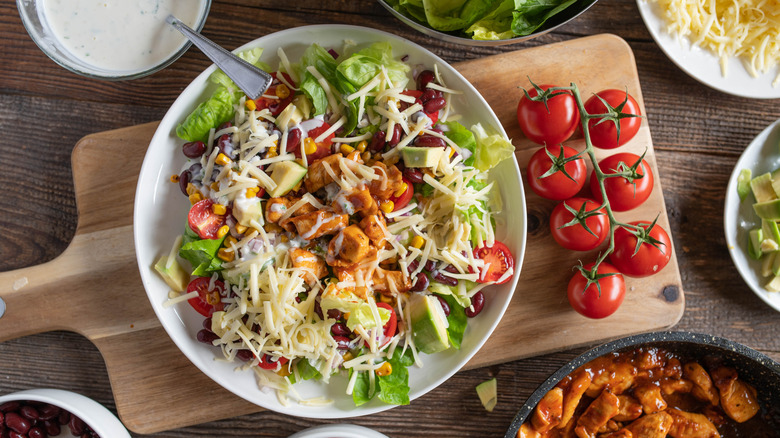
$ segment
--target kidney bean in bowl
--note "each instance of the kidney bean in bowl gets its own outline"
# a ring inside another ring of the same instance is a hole
[[[33,389],[0,396],[0,438],[45,438],[68,437],[91,438],[130,438],[129,433],[113,413],[103,406],[91,399],[73,392],[55,389]]]

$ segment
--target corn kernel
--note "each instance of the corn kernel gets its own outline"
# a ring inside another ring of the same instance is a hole
[[[387,166],[390,166],[396,164],[399,160],[400,159],[399,156],[401,154],[397,154],[392,156],[391,156],[384,160],[384,164]]]
[[[364,140],[359,142],[356,148],[358,151],[362,153],[365,152],[368,145],[367,141]]]
[[[367,163],[371,160],[372,156],[370,152],[366,151],[362,153],[361,157],[363,160],[363,161]]]
[[[379,376],[386,376],[392,374],[392,366],[389,362],[385,361],[378,369],[377,367],[376,374]]]
[[[272,223],[268,223],[263,227],[266,232],[273,233],[278,233],[284,231],[279,225]]]
[[[170,180],[172,183],[178,183],[180,180],[180,176],[176,174],[172,174],[174,175],[171,175]]]
[[[285,85],[284,84],[280,84],[276,86],[275,95],[281,99],[284,99],[290,96],[290,89]]]
[[[291,374],[289,367],[285,366],[282,366],[279,371],[276,372],[279,376],[284,377],[285,377]]]
[[[226,208],[224,205],[220,204],[212,204],[211,209],[214,214],[219,215],[225,215],[226,213]]]
[[[425,242],[424,238],[418,235],[417,235],[412,239],[411,244],[411,246],[418,249],[422,248],[422,247],[425,243]]]
[[[303,167],[307,167],[303,160],[304,159],[295,159],[294,161],[298,164],[302,166]]]
[[[455,154],[455,150],[451,148],[449,154],[449,158],[452,158]]]
[[[405,182],[403,182],[401,186],[399,188],[394,194],[395,197],[397,198],[401,196],[405,193],[408,188],[408,184]]]
[[[390,213],[394,210],[395,206],[393,201],[389,200],[388,200],[381,203],[380,208],[384,213]]]
[[[245,106],[247,110],[253,111],[257,109],[257,106],[254,100],[250,99],[249,99],[245,101]]]
[[[285,243],[289,241],[289,239],[286,235],[282,235],[280,239],[282,243]]]
[[[304,150],[307,155],[309,155],[314,154],[317,150],[317,145],[311,137],[307,137],[304,141]]]
[[[225,247],[229,247],[238,243],[238,240],[234,237],[230,235],[228,235],[223,242],[223,244]]]
[[[203,200],[203,196],[200,192],[196,192],[189,195],[189,200],[192,205],[193,205],[202,200]]]
[[[218,229],[217,234],[217,238],[221,238],[227,235],[230,229],[228,225],[224,225]]]
[[[215,162],[216,164],[224,166],[228,165],[232,161],[225,154],[221,153],[216,157]]]
[[[274,157],[278,155],[277,148],[278,147],[272,146],[270,147],[269,147],[266,154],[266,158],[270,158]]]
[[[343,314],[343,318],[346,320],[348,320],[350,315],[350,312],[346,312]]]
[[[236,232],[240,234],[244,234],[247,230],[247,227],[243,225],[239,224],[236,224],[235,227],[234,226]]]
[[[342,154],[347,155],[356,150],[352,147],[346,144],[342,144],[340,147],[340,150]]]
[[[259,191],[259,187],[251,187],[246,189],[246,194],[245,192],[246,198],[250,198],[255,197],[258,195]]]
[[[216,182],[214,182],[210,184],[210,188],[214,191],[218,191],[219,189],[219,183],[215,181]]]
[[[394,301],[393,297],[380,294],[380,301],[385,303],[388,304],[393,305],[395,304]]]
[[[232,251],[228,251],[228,249],[226,248],[222,248],[218,250],[217,256],[218,258],[226,262],[231,262],[233,261],[235,257],[235,253]]]
[[[354,357],[354,356],[351,352],[347,351],[343,356],[343,359],[345,362],[353,359]]]
[[[192,183],[188,183],[186,187],[186,191],[188,195],[192,195],[194,193],[198,192],[197,188]]]

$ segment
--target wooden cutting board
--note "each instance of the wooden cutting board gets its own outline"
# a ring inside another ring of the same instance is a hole
[[[52,330],[71,330],[91,339],[104,357],[120,417],[130,430],[146,434],[254,412],[262,409],[224,390],[194,367],[175,346],[157,320],[144,292],[135,258],[132,229],[133,199],[142,159],[157,124],[152,123],[87,136],[77,144],[71,157],[79,219],[75,238],[61,256],[45,264],[0,274],[0,297],[6,304],[5,314],[0,317],[0,341]],[[528,213],[528,242],[520,281],[511,304],[497,330],[466,368],[475,368],[676,325],[683,313],[684,300],[676,257],[660,273],[647,279],[627,279],[628,296],[616,314],[604,320],[589,320],[572,311],[567,302],[565,288],[576,260],[591,261],[595,253],[576,253],[560,249],[549,234],[547,217],[555,205],[526,190]],[[455,65],[489,101],[516,146],[521,170],[538,147],[525,139],[516,124],[515,109],[522,92],[517,87],[528,87],[528,75],[536,83],[568,84],[575,81],[586,96],[606,88],[627,89],[644,108],[633,55],[627,43],[614,35],[600,35],[466,62]],[[655,179],[655,188],[649,200],[637,210],[619,215],[619,220],[651,220],[660,213],[659,224],[669,230],[659,178]],[[619,151],[648,152],[646,158],[658,175],[647,120],[635,138]],[[582,148],[583,140],[575,138],[568,144]]]

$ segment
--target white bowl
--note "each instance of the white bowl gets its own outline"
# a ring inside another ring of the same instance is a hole
[[[322,397],[335,401],[329,406],[282,405],[273,392],[259,390],[252,371],[236,372],[237,364],[215,359],[221,352],[196,341],[196,334],[202,327],[203,318],[188,305],[163,308],[163,302],[167,301],[169,286],[151,269],[159,256],[168,252],[175,238],[180,234],[190,205],[176,184],[169,182],[170,175],[179,173],[184,162],[180,149],[182,141],[175,136],[175,126],[213,91],[207,77],[217,68],[212,65],[194,80],[173,104],[161,122],[150,144],[139,177],[135,200],[134,221],[134,241],[141,277],[151,304],[165,330],[190,361],[216,382],[235,394],[259,406],[289,415],[317,418],[340,418],[371,414],[394,407],[375,399],[359,407],[354,406],[351,396],[345,394],[347,379],[341,376],[333,376],[329,385],[312,381],[298,382],[294,389],[304,398]],[[496,327],[509,303],[517,283],[526,242],[525,199],[517,161],[513,157],[504,161],[491,172],[504,202],[504,211],[496,217],[500,224],[496,238],[504,242],[515,256],[516,265],[512,281],[487,289],[485,308],[479,316],[470,321],[460,350],[449,350],[433,355],[423,355],[424,368],[409,367],[410,399],[414,400],[439,385],[456,372],[477,352]],[[361,27],[342,25],[318,25],[289,29],[260,38],[239,48],[265,47],[263,61],[273,66],[277,66],[276,49],[283,46],[290,60],[297,59],[312,42],[339,50],[346,39],[361,45],[377,41],[391,41],[396,56],[407,55],[409,64],[438,65],[447,86],[464,91],[453,102],[464,121],[481,122],[506,135],[498,119],[485,101],[465,78],[442,60],[420,46],[388,33]]]
[[[11,401],[34,401],[48,403],[59,407],[80,418],[102,438],[130,438],[130,434],[117,417],[105,407],[97,402],[85,396],[69,391],[45,388],[26,390],[0,396],[0,404]],[[62,427],[62,432],[58,437],[72,437],[67,425]]]
[[[314,427],[301,431],[289,436],[288,438],[388,438],[386,435],[364,427],[350,424],[334,424],[330,425],[323,425]]]
[[[761,132],[747,147],[737,162],[731,175],[726,191],[724,211],[724,229],[729,253],[739,273],[750,288],[756,295],[774,309],[780,312],[780,293],[768,292],[763,286],[771,279],[761,276],[761,260],[755,260],[748,256],[747,246],[748,242],[748,234],[751,229],[762,226],[760,220],[754,211],[752,205],[754,201],[751,194],[742,202],[737,194],[737,180],[741,169],[751,169],[753,177],[780,168],[780,120],[777,120]]]

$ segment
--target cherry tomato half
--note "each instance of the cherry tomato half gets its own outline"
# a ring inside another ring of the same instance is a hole
[[[390,317],[383,327],[383,331],[384,339],[382,343],[379,347],[381,347],[389,343],[392,337],[395,336],[397,329],[397,316],[395,311],[392,306],[386,303],[382,302],[377,302],[375,306],[389,310],[391,312]]]
[[[211,281],[211,277],[197,277],[188,284],[187,293],[198,291],[198,296],[189,299],[188,302],[197,312],[204,316],[209,317],[216,311],[220,311],[224,309],[224,305],[221,300],[222,296],[225,292],[225,287],[223,281],[215,280],[213,288],[209,288]]]
[[[188,214],[188,224],[191,230],[197,234],[202,239],[216,239],[218,230],[225,224],[226,220],[225,215],[219,215],[213,212],[212,208],[214,201],[210,199],[205,199],[198,202],[192,206]]]
[[[544,198],[554,200],[562,200],[570,198],[578,193],[584,185],[587,178],[587,170],[585,162],[581,157],[562,163],[565,159],[575,156],[578,152],[570,147],[559,145],[542,147],[530,158],[527,169],[527,176],[528,184],[535,193]],[[563,160],[559,160],[561,150],[563,150]],[[557,158],[551,159],[548,152]],[[555,173],[548,174],[551,170]]]
[[[331,133],[321,141],[316,143],[316,148],[315,152],[307,155],[307,162],[311,163],[316,160],[331,155],[332,143],[335,133]],[[323,121],[323,124],[308,131],[308,137],[314,140],[330,128],[329,124]],[[300,158],[300,148],[295,148],[294,151],[295,155]]]
[[[508,282],[512,276],[508,276],[499,283],[497,283],[508,270],[514,268],[514,258],[508,247],[501,242],[495,241],[491,247],[485,246],[474,249],[474,257],[484,261],[486,268],[482,268],[478,280],[479,283],[489,283],[502,284]]]
[[[614,313],[622,303],[625,296],[625,280],[615,267],[605,262],[601,262],[596,274],[612,274],[598,279],[596,283],[589,284],[582,272],[578,270],[571,279],[568,285],[567,293],[570,304],[577,312],[589,318],[599,319],[604,318]],[[593,263],[583,266],[587,270],[592,269]]]
[[[277,370],[277,364],[285,365],[289,360],[285,357],[279,357],[278,360],[274,360],[271,355],[265,354],[259,359],[258,365],[260,368],[268,370]]]
[[[665,267],[670,260],[672,252],[671,240],[665,230],[658,225],[645,222],[633,222],[629,225],[636,225],[641,227],[646,231],[638,233],[642,238],[641,245],[636,246],[640,239],[634,232],[623,227],[618,227],[614,232],[615,250],[609,256],[610,261],[622,274],[634,277],[643,277],[653,275]]]
[[[567,140],[574,133],[580,120],[576,102],[572,94],[567,91],[561,91],[560,94],[548,99],[546,108],[543,102],[530,101],[525,95],[519,101],[517,111],[517,118],[521,129],[527,138],[538,144],[555,145]],[[534,97],[538,95],[536,88],[532,88],[528,90],[529,96]],[[541,85],[541,89],[546,90],[556,85]]]
[[[602,119],[590,119],[588,125],[591,142],[594,146],[605,149],[611,149],[619,147],[631,140],[637,133],[641,124],[641,117],[621,118],[619,122],[620,128],[619,139],[616,125],[614,121],[608,120],[599,123]],[[585,102],[584,107],[587,113],[591,115],[604,114],[614,112],[605,106],[599,97],[603,99],[613,108],[619,108],[625,101],[625,105],[619,110],[622,114],[641,115],[639,106],[635,99],[624,90],[609,89],[597,93]]]
[[[401,209],[408,205],[413,196],[414,191],[413,184],[407,179],[403,177],[403,181],[406,185],[406,190],[399,196],[391,196],[390,199],[394,204],[393,212]]]
[[[609,234],[609,218],[603,211],[599,211],[595,214],[590,215],[586,218],[582,217],[577,218],[578,222],[568,226],[575,218],[575,214],[568,210],[566,206],[578,212],[585,205],[584,215],[597,211],[600,204],[586,198],[574,197],[558,204],[553,210],[550,217],[550,230],[555,241],[564,248],[577,251],[588,251],[596,248],[606,240]],[[582,223],[582,219],[590,231],[586,230]]]
[[[604,182],[606,193],[613,211],[621,212],[634,209],[646,201],[652,192],[654,183],[653,173],[648,163],[643,159],[641,163],[636,169],[636,178],[614,177],[606,178]],[[606,174],[624,171],[633,166],[640,160],[639,156],[629,153],[618,153],[603,159],[598,163],[600,170]],[[595,173],[593,173],[590,182],[590,187],[594,197],[597,201],[601,202],[602,198]]]
[[[279,72],[270,73],[273,78],[272,84],[263,95],[272,96],[277,96],[277,99],[262,96],[255,100],[255,104],[258,111],[267,108],[269,109],[273,116],[277,116],[291,103],[294,98],[294,90],[290,90],[289,87],[277,79]],[[295,86],[295,84],[287,73],[283,73],[285,80],[290,84]]]

